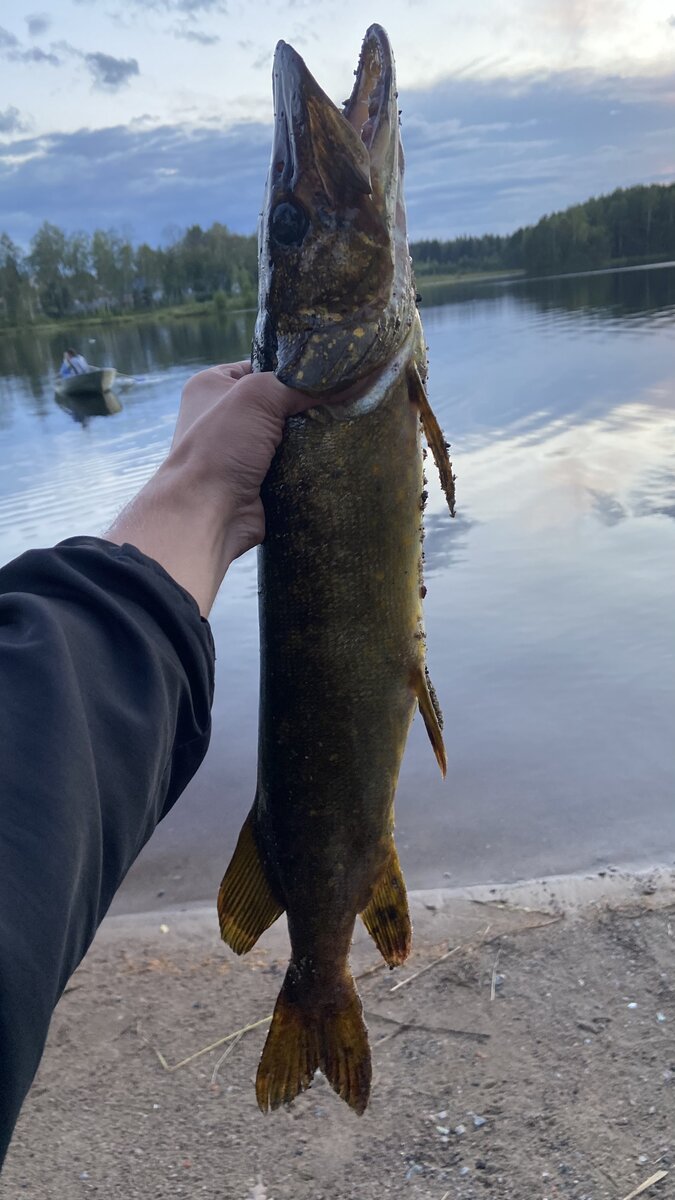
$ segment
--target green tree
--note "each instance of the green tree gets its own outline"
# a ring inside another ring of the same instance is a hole
[[[66,270],[67,239],[65,234],[60,228],[45,221],[34,236],[31,242],[30,265],[35,277],[40,304],[44,312],[51,316],[63,316],[69,311],[71,300],[71,291],[68,284]]]
[[[34,296],[23,255],[7,234],[3,233],[0,237],[0,316],[9,324],[13,325],[32,320],[34,312]]]

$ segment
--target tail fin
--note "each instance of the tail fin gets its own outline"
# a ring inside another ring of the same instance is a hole
[[[349,972],[321,998],[315,999],[316,983],[308,984],[309,976],[291,962],[275,1007],[272,1023],[257,1072],[256,1094],[259,1107],[264,1112],[288,1103],[311,1085],[315,1071],[320,1068],[338,1095],[360,1115],[366,1108],[370,1094],[371,1060],[367,1032],[362,1013],[362,1006],[352,977]]]

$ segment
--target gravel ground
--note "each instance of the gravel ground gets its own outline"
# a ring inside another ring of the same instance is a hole
[[[556,886],[538,887],[536,908],[516,889],[448,897],[424,892],[415,901],[416,949],[405,967],[392,974],[382,968],[365,934],[356,939],[353,958],[373,1045],[374,1085],[366,1115],[357,1119],[321,1079],[289,1109],[263,1118],[255,1106],[253,1080],[266,1029],[264,1024],[170,1071],[166,1068],[270,1013],[286,966],[285,931],[273,929],[247,960],[239,961],[219,944],[213,915],[201,910],[108,921],[57,1008],[43,1064],[17,1129],[0,1187],[2,1197],[71,1200],[93,1196],[134,1198],[209,1197],[215,1200],[478,1200],[622,1200],[657,1172],[668,1173],[642,1193],[646,1198],[675,1196],[675,887],[671,878],[629,880],[612,896],[570,911]]]

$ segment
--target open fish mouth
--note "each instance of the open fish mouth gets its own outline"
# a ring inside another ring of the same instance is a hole
[[[392,52],[386,32],[377,24],[368,29],[363,43],[352,93],[340,112],[317,84],[300,55],[287,43],[280,41],[276,48],[273,71],[275,114],[277,118],[275,149],[282,151],[274,165],[280,176],[279,183],[286,183],[292,191],[312,158],[330,196],[338,187],[352,185],[358,192],[373,193],[377,183],[377,174],[385,164],[392,126],[396,127],[397,116]]]
[[[372,157],[377,150],[377,135],[392,98],[392,85],[393,68],[391,50],[386,33],[380,25],[373,25],[367,31],[362,48],[352,95],[344,106],[344,116],[360,135],[361,139]]]
[[[338,108],[320,87],[297,52],[283,41],[276,48],[273,71],[275,119],[272,153],[260,230],[260,302],[253,357],[255,367],[274,371],[285,383],[318,394],[350,387],[383,364],[411,328],[414,302],[402,191],[403,159],[400,143],[394,61],[387,35],[380,25],[372,25],[365,34],[352,93],[342,108]]]

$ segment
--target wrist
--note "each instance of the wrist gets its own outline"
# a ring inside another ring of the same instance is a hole
[[[148,483],[118,518],[105,536],[119,545],[127,541],[161,564],[174,579],[193,596],[203,616],[207,617],[229,565],[237,555],[237,525],[234,502],[223,483],[206,478],[179,455],[172,452]]]

